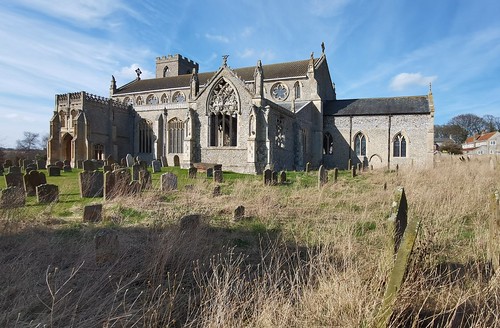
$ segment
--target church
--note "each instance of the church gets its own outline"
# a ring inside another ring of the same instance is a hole
[[[47,150],[49,163],[67,160],[75,167],[79,161],[90,159],[103,160],[111,155],[116,161],[130,154],[150,162],[154,159],[166,158],[168,165],[187,168],[198,163],[221,164],[224,170],[244,173],[259,174],[268,167],[274,170],[303,170],[308,162],[312,168],[320,167],[345,169],[359,163],[376,168],[392,169],[398,166],[430,167],[433,161],[434,107],[432,92],[419,96],[379,98],[337,99],[323,45],[321,54],[318,58],[312,54],[304,60],[264,65],[259,59],[253,67],[233,68],[228,65],[228,56],[224,56],[220,68],[214,72],[201,72],[197,63],[179,54],[156,57],[156,78],[142,79],[140,69],[135,70],[138,78],[119,87],[112,76],[109,99],[84,92],[55,95],[55,108],[50,123],[50,133]]]

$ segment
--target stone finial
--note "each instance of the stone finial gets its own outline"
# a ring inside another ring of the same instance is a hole
[[[227,65],[227,60],[229,56],[230,55],[223,55],[222,57],[223,59],[222,66],[226,67]]]
[[[325,52],[325,44],[323,41],[321,44],[322,52],[323,55]]]
[[[142,70],[141,72],[140,68],[137,68],[135,71],[135,72],[137,75],[137,80],[140,80],[140,75],[142,74]]]

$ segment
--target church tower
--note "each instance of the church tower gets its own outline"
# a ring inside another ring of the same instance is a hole
[[[159,57],[156,58],[156,78],[169,77],[177,76],[187,74],[192,74],[195,70],[198,71],[199,69],[199,64],[179,54],[174,54],[176,55],[171,55]]]

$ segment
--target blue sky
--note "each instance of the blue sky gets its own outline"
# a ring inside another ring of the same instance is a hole
[[[54,106],[55,94],[82,91],[108,97],[111,74],[116,77],[119,86],[135,78],[134,68],[140,67],[144,78],[153,77],[156,56],[179,53],[199,63],[201,71],[215,71],[222,63],[221,55],[229,54],[228,65],[235,68],[255,65],[260,58],[264,64],[307,59],[311,53],[321,54],[321,42],[325,42],[327,59],[339,99],[412,95],[426,94],[431,81],[436,107],[436,124],[442,124],[458,114],[469,113],[500,116],[500,1],[494,0],[418,0],[311,0],[289,1],[249,0],[176,1],[76,0],[3,0],[0,11],[0,146],[14,147],[17,139],[22,139],[24,130],[47,134]]]

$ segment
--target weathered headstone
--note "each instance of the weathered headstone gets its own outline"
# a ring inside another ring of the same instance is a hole
[[[112,171],[112,166],[110,165],[104,165],[103,168],[103,172],[107,172]]]
[[[220,185],[216,185],[213,190],[213,193],[212,194],[214,197],[222,195],[221,194],[221,187]]]
[[[31,163],[25,166],[25,173],[28,174],[29,172],[37,170],[37,165],[35,163]]]
[[[61,168],[59,166],[53,165],[49,165],[48,168],[48,175],[51,176],[60,176],[61,174]]]
[[[86,222],[98,222],[102,221],[102,213],[103,205],[101,204],[93,204],[91,205],[86,205],[84,208],[83,217],[83,221]]]
[[[16,186],[11,187],[7,187],[6,189],[0,190],[0,207],[5,209],[9,208],[24,207],[26,198],[24,189]]]
[[[207,168],[206,174],[207,178],[212,178],[213,176],[213,168]]]
[[[91,160],[87,160],[83,161],[83,170],[86,171],[92,171],[96,170],[95,163]]]
[[[7,188],[8,187],[17,187],[23,190],[24,191],[25,190],[24,188],[23,177],[21,173],[16,173],[10,172],[5,175],[5,180]]]
[[[352,178],[356,177],[357,173],[356,175],[356,167],[353,165],[351,168],[351,177],[354,177]]]
[[[278,183],[278,172],[274,171],[272,171],[272,185],[277,185]]]
[[[162,167],[168,167],[168,164],[166,156],[162,155],[161,158],[161,163]]]
[[[59,199],[59,189],[57,185],[51,184],[41,184],[36,187],[36,191],[37,201],[39,203],[50,203],[57,202]]]
[[[63,167],[63,171],[66,172],[72,172],[72,167],[68,165],[64,165]]]
[[[69,160],[64,160],[63,163],[63,167],[66,166],[71,166],[71,161]]]
[[[132,155],[131,154],[127,154],[125,159],[126,161],[126,166],[131,168],[134,163],[134,159]]]
[[[36,162],[37,170],[47,169],[46,168],[46,161],[44,160],[37,160]]]
[[[243,219],[245,216],[245,207],[243,205],[239,205],[234,211],[233,216],[233,220],[237,221]]]
[[[57,166],[61,169],[63,169],[64,163],[61,161],[56,161],[55,164]]]
[[[394,195],[394,199],[391,210],[391,214],[389,218],[389,221],[393,222],[393,228],[394,234],[393,243],[394,253],[396,253],[398,249],[401,242],[402,237],[407,225],[407,209],[408,207],[405,193],[403,187],[398,187]]]
[[[320,188],[324,186],[328,181],[328,173],[326,169],[325,169],[323,165],[322,164],[319,168],[318,173],[318,188]]]
[[[96,233],[95,238],[96,262],[99,263],[111,262],[115,261],[118,257],[119,253],[119,240],[117,232],[112,230],[103,230]]]
[[[47,182],[46,177],[44,173],[37,171],[32,171],[28,174],[24,174],[24,186],[28,197],[29,196],[35,196],[36,194],[36,187],[40,185],[48,183]]]
[[[125,168],[117,170],[110,172],[106,172],[104,175],[104,198],[107,200],[120,196],[124,196],[128,194],[129,190],[129,185],[131,181],[131,174],[129,168]]]
[[[196,179],[197,175],[197,168],[195,167],[189,167],[188,172],[188,177],[191,179]]]
[[[264,185],[271,185],[272,183],[272,170],[268,169],[266,169],[265,171],[264,169],[263,175],[264,181]]]
[[[222,164],[216,164],[213,166],[213,170],[215,171],[217,170],[222,171]]]
[[[79,173],[80,195],[83,198],[103,197],[104,181],[104,176],[103,172],[97,171],[84,171]]]
[[[280,177],[279,181],[280,179],[279,183],[281,184],[285,184],[287,180],[286,171],[281,171],[280,173]]]
[[[177,177],[174,173],[168,172],[166,173],[161,175],[161,191],[168,191],[177,190],[178,185],[177,181]]]
[[[141,169],[141,167],[139,163],[134,163],[132,166],[132,180],[139,180],[139,172]]]
[[[333,171],[334,184],[335,183],[336,183],[338,179],[338,168],[335,167]]]
[[[197,228],[201,223],[202,217],[200,214],[189,214],[182,217],[179,222],[180,229],[183,231],[188,230],[193,230]]]
[[[214,172],[213,176],[214,182],[218,183],[222,183],[223,181],[223,174],[222,170],[214,170]]]
[[[352,164],[352,159],[349,158],[347,167],[349,171],[350,168],[351,170]]]
[[[105,164],[110,166],[116,163],[115,162],[115,161],[112,155],[109,155],[106,160],[106,163]]]
[[[309,172],[311,168],[311,163],[309,162],[306,163],[305,172]]]
[[[161,171],[161,162],[157,160],[153,160],[152,163],[153,174],[154,173],[162,172]]]
[[[141,169],[139,173],[139,181],[141,185],[141,188],[142,190],[149,189],[152,187],[152,180],[151,173],[146,169]]]
[[[142,188],[140,181],[136,180],[132,180],[129,184],[126,194],[122,194],[125,195],[135,195],[139,194]]]

